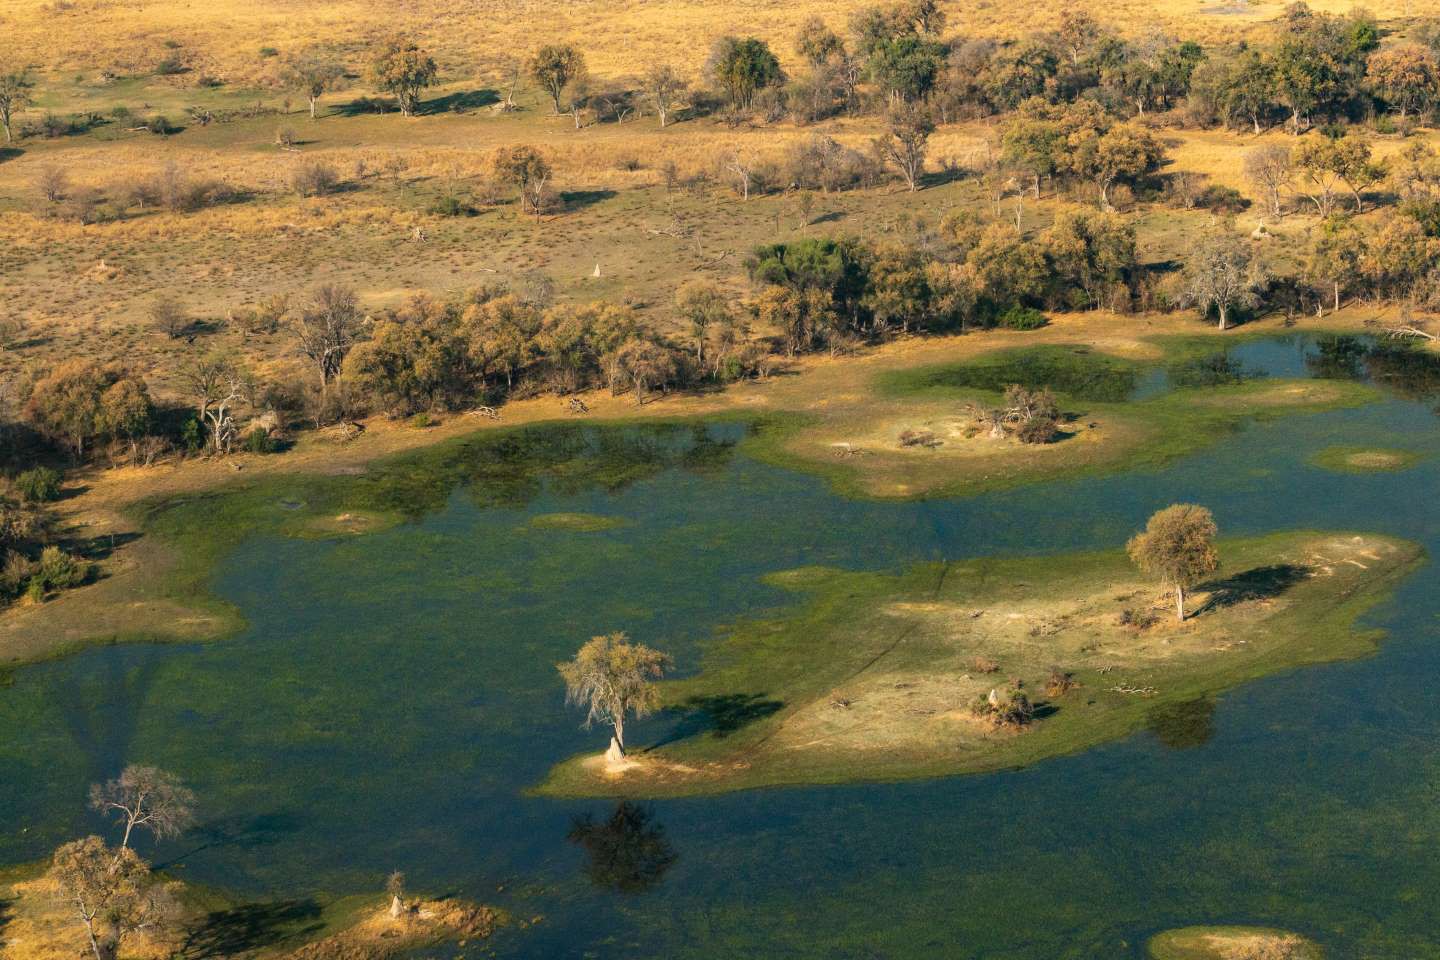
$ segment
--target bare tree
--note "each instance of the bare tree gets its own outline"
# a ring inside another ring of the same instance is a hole
[[[12,122],[14,114],[23,109],[30,101],[33,84],[28,67],[10,66],[0,64],[0,124],[4,129],[7,143],[13,142]]]
[[[404,910],[404,898],[405,874],[400,871],[393,871],[387,878],[385,888],[391,899],[389,911],[392,918],[399,918]]]
[[[191,320],[183,305],[173,298],[163,295],[153,303],[149,310],[150,319],[154,327],[171,339],[177,339],[189,329]]]
[[[676,71],[666,63],[652,66],[645,74],[642,88],[645,96],[655,108],[662,128],[667,125],[670,113],[675,109],[680,98],[684,96],[686,89],[686,84]]]
[[[68,176],[63,168],[52,165],[47,165],[40,170],[36,177],[35,184],[36,189],[42,199],[49,203],[57,203],[65,199],[69,189],[69,181]]]
[[[742,194],[742,200],[748,201],[755,183],[755,175],[759,160],[753,151],[736,147],[722,157],[723,170],[732,177],[737,191]]]
[[[254,392],[254,384],[248,373],[230,357],[224,354],[214,354],[195,361],[183,371],[182,376],[197,407],[197,414],[210,433],[209,445],[214,454],[230,453],[236,436],[234,413],[235,408],[249,401]]]
[[[99,813],[117,816],[125,824],[119,850],[128,850],[132,832],[138,828],[148,830],[156,839],[177,836],[194,823],[195,796],[176,776],[156,767],[128,765],[119,777],[100,784],[93,784],[90,790],[90,806]]]
[[[301,351],[316,367],[319,374],[322,394],[341,371],[345,357],[362,336],[364,319],[354,290],[333,285],[325,285],[318,289],[307,304],[302,308],[296,322]]]
[[[1203,238],[1195,245],[1183,266],[1184,299],[1206,316],[1212,308],[1217,310],[1220,330],[1227,330],[1230,311],[1237,307],[1253,306],[1259,302],[1259,293],[1267,278],[1263,267],[1252,254],[1250,249],[1241,239],[1227,232],[1217,232]]]
[[[1246,178],[1264,195],[1265,203],[1272,216],[1277,219],[1282,217],[1284,194],[1294,183],[1294,168],[1290,149],[1286,146],[1275,144],[1253,148],[1244,155],[1243,168]]]

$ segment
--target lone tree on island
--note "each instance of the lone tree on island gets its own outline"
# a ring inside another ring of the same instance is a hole
[[[654,681],[660,679],[672,660],[668,655],[639,644],[630,643],[625,633],[617,632],[592,638],[583,645],[572,660],[556,665],[566,685],[566,703],[588,708],[584,726],[588,728],[597,722],[610,724],[614,730],[609,754],[616,756],[625,756],[624,724],[627,713],[639,718],[650,715],[659,705],[660,697]]]
[[[1158,577],[1175,591],[1177,621],[1185,620],[1185,590],[1218,568],[1218,556],[1214,542],[1217,530],[1213,516],[1207,508],[1191,504],[1176,504],[1159,511],[1151,516],[1144,531],[1135,535],[1126,546],[1131,559],[1144,571]]]

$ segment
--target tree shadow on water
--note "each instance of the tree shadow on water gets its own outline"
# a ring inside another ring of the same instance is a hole
[[[165,860],[155,863],[155,869],[162,870],[174,866],[203,851],[218,848],[228,848],[251,850],[275,844],[282,836],[297,833],[301,827],[299,819],[291,814],[282,811],[262,814],[219,818],[205,822],[187,832],[185,839],[194,838],[194,843]]]
[[[1206,696],[1194,700],[1159,705],[1150,711],[1147,717],[1147,729],[1166,747],[1172,750],[1194,749],[1203,746],[1213,738],[1215,732],[1214,723],[1215,701]]]
[[[314,899],[293,899],[261,903],[252,903],[209,913],[188,932],[177,956],[186,960],[206,960],[232,957],[318,932],[324,925],[320,922],[321,908]]]
[[[1248,601],[1268,599],[1276,597],[1308,578],[1309,568],[1296,564],[1275,564],[1251,569],[1222,580],[1216,580],[1200,585],[1199,589],[1210,592],[1210,597],[1193,615],[1200,615],[1210,610],[1224,608]]]
[[[774,714],[784,706],[784,702],[768,698],[765,694],[749,693],[737,693],[709,696],[692,697],[674,708],[683,715],[667,737],[653,745],[652,749],[708,731],[718,738],[727,737],[751,723]]]
[[[652,810],[629,801],[621,801],[609,818],[599,822],[590,814],[575,818],[567,835],[567,841],[583,848],[588,854],[586,873],[593,885],[627,894],[643,892],[656,885],[678,858],[661,825],[654,822]]]

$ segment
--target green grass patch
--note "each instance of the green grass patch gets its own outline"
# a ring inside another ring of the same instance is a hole
[[[529,520],[527,526],[535,530],[551,530],[583,533],[605,531],[623,526],[627,523],[623,518],[583,513],[559,512],[537,515]]]
[[[1316,466],[1336,472],[1352,473],[1397,472],[1411,468],[1422,460],[1422,455],[1414,451],[1358,446],[1332,446],[1322,450],[1312,457],[1310,462]]]

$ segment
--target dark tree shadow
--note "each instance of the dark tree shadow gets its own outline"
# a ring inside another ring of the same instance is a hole
[[[677,859],[677,854],[665,835],[664,827],[653,822],[653,813],[647,808],[628,801],[621,801],[608,819],[599,822],[590,814],[574,819],[566,840],[583,848],[588,854],[586,873],[593,885],[627,894],[639,893],[654,887]]]
[[[23,149],[12,147],[0,147],[0,164],[12,160],[17,159],[25,153]]]
[[[570,191],[559,194],[567,210],[575,210],[582,209],[612,198],[617,195],[616,191],[608,189],[599,189],[595,190]]]
[[[769,699],[765,694],[738,693],[690,698],[675,708],[683,716],[668,735],[650,749],[703,733],[708,732],[719,738],[727,737],[753,722],[776,713],[784,706],[783,701]]]
[[[289,813],[278,811],[254,816],[236,816],[207,821],[191,829],[185,836],[194,844],[164,860],[155,863],[154,870],[165,870],[181,863],[188,858],[202,851],[225,847],[250,850],[274,844],[282,836],[296,833],[301,828],[298,819]]]
[[[0,898],[0,945],[6,942],[3,936],[5,930],[10,923],[14,918],[14,908],[15,898]]]
[[[1212,739],[1215,731],[1213,721],[1216,702],[1206,696],[1195,700],[1160,705],[1151,710],[1147,717],[1147,728],[1166,747],[1173,750],[1193,749],[1204,745]]]
[[[1210,598],[1191,615],[1198,615],[1212,609],[1226,608],[1246,601],[1274,598],[1307,578],[1309,574],[1309,568],[1296,564],[1276,564],[1251,569],[1228,578],[1201,584],[1198,589],[1210,592]]]
[[[426,102],[422,106],[423,112],[428,113],[447,112],[462,112],[492,105],[501,101],[498,92],[492,89],[477,90],[452,93]]]
[[[99,782],[113,775],[133,759],[130,755],[141,712],[144,708],[159,667],[162,651],[144,647],[111,647],[94,654],[97,669],[93,671],[73,671],[57,685],[57,708],[76,748],[86,759],[91,781]]]
[[[246,904],[234,908],[211,912],[188,932],[178,955],[185,960],[203,960],[234,957],[246,952],[276,945],[288,940],[309,935],[322,929],[320,905],[312,899]]]

